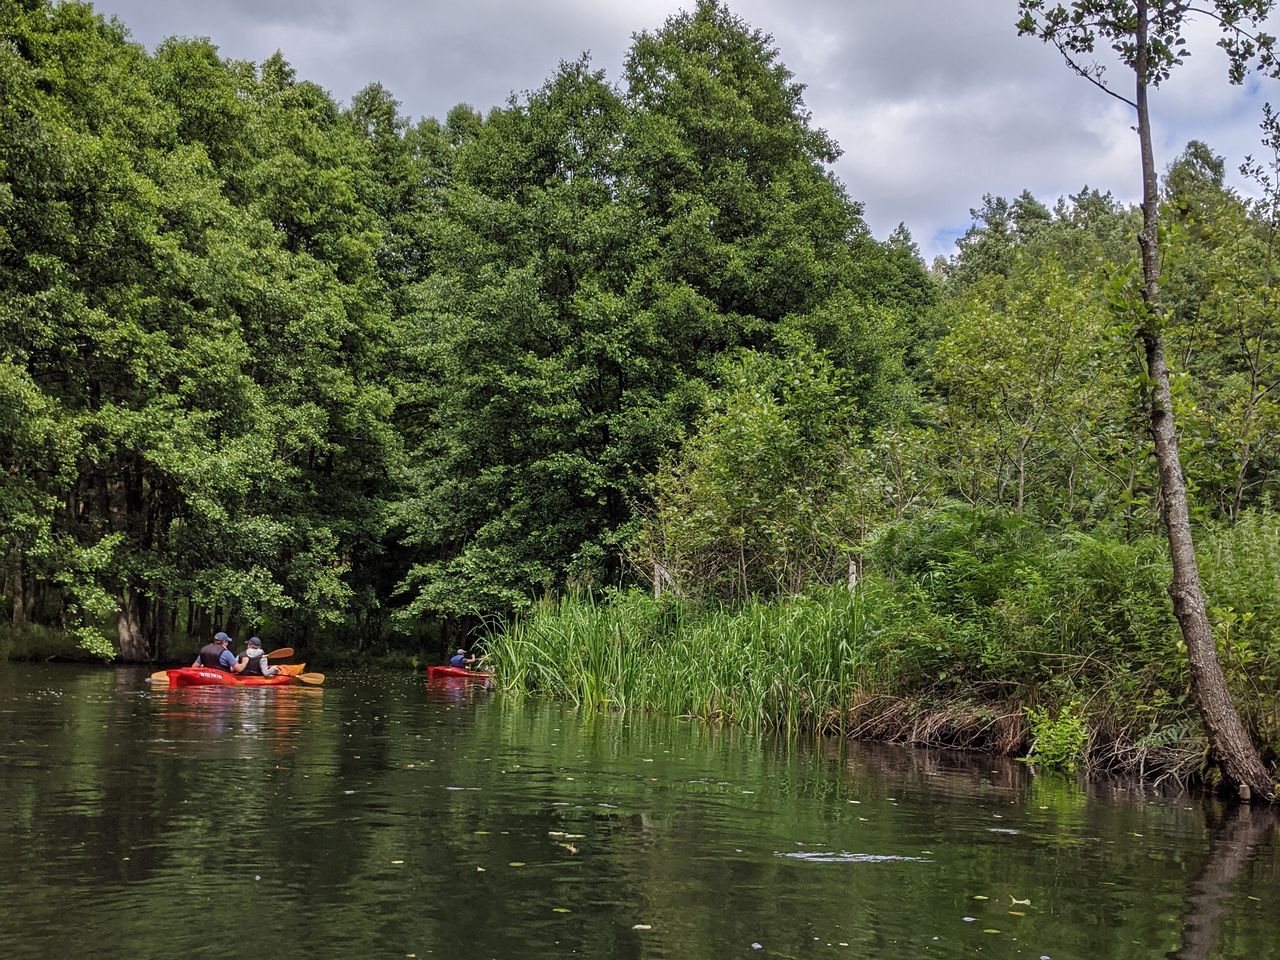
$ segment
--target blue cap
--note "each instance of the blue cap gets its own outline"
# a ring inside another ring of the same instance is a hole
[[[252,647],[260,647],[262,646],[260,638],[254,636],[249,638],[247,642],[247,646]]]
[[[219,632],[214,635],[214,640],[224,642],[230,644],[234,643],[233,639],[225,632]]]

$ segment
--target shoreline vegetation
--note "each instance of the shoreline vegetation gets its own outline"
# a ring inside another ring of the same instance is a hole
[[[762,730],[815,731],[860,739],[985,751],[1026,758],[1042,766],[1187,783],[1202,778],[1205,740],[1188,688],[1187,661],[1164,592],[1170,568],[1163,539],[1154,535],[1130,541],[1077,533],[1051,534],[1017,518],[988,511],[956,509],[902,523],[874,541],[858,586],[819,588],[800,598],[711,606],[627,589],[602,601],[586,597],[551,599],[488,640],[487,664],[506,688],[549,695],[592,709],[658,711]],[[1280,654],[1273,639],[1280,628],[1280,521],[1262,514],[1202,532],[1202,567],[1216,605],[1211,609],[1223,668],[1249,730],[1273,763],[1280,736]]]

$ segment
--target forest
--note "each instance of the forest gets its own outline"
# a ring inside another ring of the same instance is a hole
[[[830,166],[842,149],[816,123],[772,39],[712,0],[635,36],[620,77],[608,78],[584,56],[567,60],[539,87],[485,111],[459,104],[443,118],[406,119],[393,93],[374,82],[344,102],[296,74],[282,52],[259,64],[225,59],[210,40],[170,39],[149,52],[87,4],[18,0],[0,5],[0,655],[154,661],[185,657],[219,628],[309,647],[321,658],[405,665],[474,645],[512,685],[590,704],[1036,754],[1045,761],[1188,772],[1203,752],[1181,637],[1169,601],[1170,562],[1139,339],[1142,211],[1089,184],[1062,198],[981,196],[953,254],[926,265],[905,227],[877,240]],[[1201,141],[1162,161],[1159,183],[1160,316],[1208,614],[1226,677],[1250,734],[1268,759],[1280,744],[1280,333],[1275,262],[1280,211],[1280,126],[1267,108],[1255,158],[1227,160]],[[1249,195],[1227,186],[1227,169],[1243,163]]]

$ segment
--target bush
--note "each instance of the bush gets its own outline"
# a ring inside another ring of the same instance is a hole
[[[1048,769],[1075,770],[1083,757],[1088,738],[1088,731],[1084,718],[1079,714],[1079,703],[1071,703],[1059,709],[1056,718],[1047,709],[1036,707],[1026,708],[1033,738],[1027,760]]]

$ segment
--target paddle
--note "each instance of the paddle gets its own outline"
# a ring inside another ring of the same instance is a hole
[[[302,673],[294,675],[294,679],[304,684],[316,686],[322,685],[325,680],[325,674],[313,672],[311,673]]]

